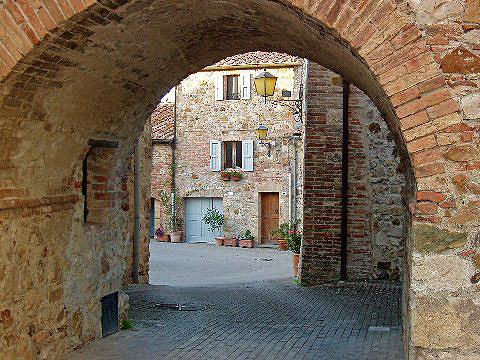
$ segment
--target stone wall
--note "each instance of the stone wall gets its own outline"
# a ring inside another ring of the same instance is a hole
[[[289,175],[293,165],[293,144],[289,137],[294,131],[292,109],[274,104],[270,98],[265,105],[263,99],[255,94],[253,78],[262,68],[255,69],[237,69],[199,72],[188,77],[178,86],[177,107],[177,142],[175,159],[176,163],[176,189],[182,197],[222,197],[226,222],[224,228],[225,236],[240,236],[249,228],[259,242],[261,234],[260,224],[260,192],[279,192],[279,224],[289,222]],[[220,173],[210,171],[210,140],[229,141],[254,140],[254,172],[244,171],[242,180],[238,182],[232,181],[226,182],[221,180]],[[215,100],[214,78],[218,75],[239,74],[251,74],[251,98],[247,100]],[[282,89],[293,91],[292,97],[298,98],[300,80],[304,74],[300,65],[292,67],[278,67],[269,71],[278,77],[275,99],[279,98]],[[255,130],[261,122],[268,127],[268,139],[272,144],[271,157],[268,157],[268,149],[256,140]],[[297,167],[297,204],[302,204],[302,194],[301,189],[303,168],[299,160]],[[301,138],[297,140],[297,157],[300,161],[303,157],[303,143]],[[302,207],[297,205],[298,220],[302,218]]]
[[[151,138],[151,123],[147,121],[139,140],[140,161],[139,174],[140,187],[139,208],[139,252],[138,261],[139,283],[148,284],[149,280],[149,262],[150,222],[151,190],[152,149]],[[127,185],[128,194],[129,224],[130,252],[130,262],[129,267],[130,271],[129,278],[129,282],[133,282],[133,249],[134,227],[134,176],[135,168],[134,155],[131,161],[131,169]]]
[[[158,143],[153,143],[151,176],[152,198],[154,198],[155,224],[155,229],[162,228],[165,232],[167,223],[164,215],[164,209],[163,204],[160,199],[160,193],[164,191],[169,194],[172,190],[172,163],[173,165],[172,156],[172,144]]]
[[[371,100],[356,87],[350,85],[349,108],[349,164],[347,274],[349,280],[382,279],[401,280],[405,257],[405,206],[401,200],[405,190],[405,179],[398,152],[385,122]],[[339,277],[340,228],[341,222],[342,130],[343,91],[341,78],[336,74],[314,63],[309,63],[309,73],[306,123],[305,184],[305,233],[302,268],[308,275],[302,275],[302,283],[308,284],[320,281],[337,281]]]

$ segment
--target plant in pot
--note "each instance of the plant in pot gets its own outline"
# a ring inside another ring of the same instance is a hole
[[[168,234],[164,232],[164,230],[160,227],[155,230],[155,237],[157,241],[169,242],[170,240],[170,238]]]
[[[224,170],[223,169],[220,173],[221,177],[223,181],[229,181],[231,177],[231,175],[230,171]]]
[[[278,229],[272,231],[272,235],[273,237],[278,239],[279,250],[282,251],[286,251],[287,249],[287,240],[289,228],[290,227],[288,223],[284,223],[280,225]]]
[[[241,180],[243,176],[244,175],[240,172],[236,170],[232,170],[234,171],[231,171],[230,175],[232,179],[232,180],[237,181]]]
[[[294,276],[298,276],[298,268],[299,256],[301,247],[302,235],[300,230],[297,230],[297,224],[295,223],[290,226],[288,232],[287,241],[287,245],[288,249],[292,252],[293,270]]]
[[[182,211],[184,202],[182,198],[177,195],[176,192],[168,193],[165,191],[160,191],[160,199],[163,205],[167,221],[167,225],[166,227],[170,234],[170,240],[175,243],[182,242],[182,236],[183,224]]]
[[[207,210],[203,218],[203,220],[209,227],[211,231],[215,234],[216,231],[221,229],[224,224],[224,215],[220,213],[218,209],[214,208],[210,208],[212,209],[207,209]],[[219,247],[223,245],[223,242],[224,238],[222,237],[215,237],[215,244]]]
[[[246,230],[244,235],[240,238],[239,242],[239,246],[242,247],[249,248],[253,248],[254,244],[255,237],[252,234],[250,230]]]

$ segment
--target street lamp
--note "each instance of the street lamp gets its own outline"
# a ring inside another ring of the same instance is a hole
[[[271,155],[271,149],[272,145],[269,141],[265,141],[267,137],[268,129],[267,127],[261,124],[260,124],[256,130],[257,139],[260,140],[259,144],[266,146],[268,149],[268,157],[272,156]]]
[[[276,84],[277,78],[275,76],[263,69],[263,71],[257,75],[254,79],[255,87],[257,94],[264,97],[266,105],[267,100],[267,96],[273,96]],[[302,123],[303,107],[303,84],[300,84],[299,99],[283,99],[280,101],[275,100],[273,104],[278,104],[282,106],[285,106],[293,110],[293,115],[298,117],[300,125]],[[293,106],[292,106],[283,102],[293,102]]]
[[[277,79],[278,78],[268,72],[265,69],[254,78],[254,82],[257,94],[264,97],[266,103],[267,96],[273,96]]]

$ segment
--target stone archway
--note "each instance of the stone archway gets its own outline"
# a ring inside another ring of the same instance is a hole
[[[258,0],[204,1],[68,0],[62,1],[40,0],[30,4],[24,1],[6,1],[0,7],[0,16],[3,32],[0,49],[0,73],[2,77],[0,148],[0,201],[3,257],[0,270],[3,293],[0,308],[5,335],[1,338],[8,357],[18,358],[24,354],[60,354],[99,335],[99,298],[120,288],[125,279],[127,253],[125,249],[126,217],[124,199],[125,178],[129,165],[127,159],[145,121],[161,95],[187,75],[231,54],[260,49],[286,52],[308,58],[335,71],[365,92],[374,102],[383,115],[409,168],[412,187],[413,236],[410,257],[410,347],[421,357],[444,355],[459,358],[461,350],[473,354],[479,341],[474,319],[479,310],[478,297],[469,278],[476,272],[469,257],[475,247],[477,200],[477,185],[471,178],[478,173],[479,150],[470,143],[474,131],[462,117],[460,108],[447,87],[436,55],[428,45],[424,34],[404,10],[404,4],[393,1],[280,1]],[[82,163],[90,147],[88,140],[117,142],[109,174],[104,180],[111,190],[101,198],[107,218],[101,224],[87,225],[83,224]],[[313,218],[307,230],[305,252],[316,247],[317,234]]]

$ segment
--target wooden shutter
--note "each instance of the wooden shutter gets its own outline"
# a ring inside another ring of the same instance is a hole
[[[251,95],[251,89],[250,85],[251,81],[250,78],[250,74],[241,74],[240,77],[240,91],[241,99],[246,99],[246,100],[250,99]]]
[[[243,160],[242,158],[243,166],[243,170],[246,171],[253,171],[254,167],[254,163],[253,150],[253,140],[245,140],[243,141],[242,142],[242,152]]]
[[[215,100],[224,100],[224,82],[223,75],[217,75],[219,74],[215,75]]]
[[[216,140],[211,140],[210,143],[210,170],[213,171],[220,171],[221,169],[221,142]]]

